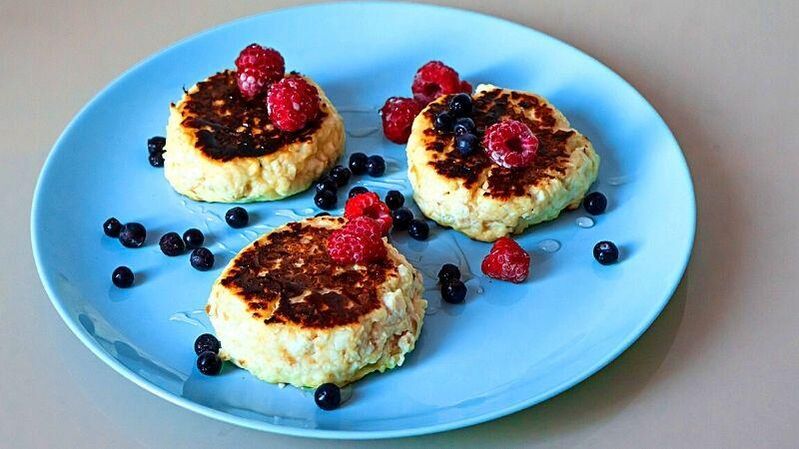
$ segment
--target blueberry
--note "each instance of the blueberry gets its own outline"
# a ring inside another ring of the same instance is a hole
[[[204,375],[213,376],[217,375],[221,372],[222,366],[222,361],[218,354],[211,351],[205,351],[198,355],[196,364],[199,371]]]
[[[352,198],[357,195],[364,193],[366,193],[369,191],[366,187],[360,186],[353,186],[355,187],[351,188],[348,194],[348,198]]]
[[[341,402],[341,392],[339,387],[332,383],[326,383],[319,386],[314,393],[314,400],[318,407],[324,410],[333,410],[339,407]]]
[[[382,176],[385,172],[386,168],[385,160],[381,156],[377,155],[369,156],[367,163],[367,171],[370,176],[374,177],[378,177]]]
[[[331,214],[327,212],[320,212],[315,215],[315,217],[322,217],[331,216]]]
[[[134,282],[134,275],[131,269],[125,266],[119,266],[113,271],[112,276],[112,281],[114,285],[120,288],[127,288],[132,286]]]
[[[122,225],[116,218],[112,217],[106,220],[103,225],[103,230],[105,234],[110,237],[118,237],[122,227]]]
[[[416,240],[426,240],[429,236],[429,226],[427,222],[417,219],[413,219],[410,223],[408,230],[409,235]]]
[[[156,168],[163,167],[165,162],[163,155],[163,153],[159,152],[157,153],[153,153],[148,156],[148,160],[151,166]]]
[[[337,197],[335,193],[327,190],[323,190],[325,191],[317,192],[314,198],[314,202],[318,208],[327,210],[332,209],[336,206],[337,201]]]
[[[315,188],[316,192],[327,191],[333,192],[335,194],[337,191],[337,185],[336,181],[329,176],[325,176],[317,181]]]
[[[460,280],[461,276],[460,270],[457,266],[453,264],[447,263],[442,266],[438,274],[438,279],[442,285],[451,282]]]
[[[165,137],[159,136],[153,136],[147,140],[148,152],[150,155],[163,152],[166,141]]]
[[[226,212],[225,216],[225,220],[229,226],[236,229],[246,227],[249,221],[249,215],[245,208],[239,207],[233,207]]]
[[[455,120],[452,114],[445,112],[441,112],[435,117],[434,124],[435,129],[440,133],[448,133],[452,132]]]
[[[609,265],[615,263],[619,257],[619,251],[617,247],[613,242],[607,241],[600,241],[595,246],[593,250],[593,256],[601,265]]]
[[[190,258],[191,266],[200,271],[208,271],[213,267],[214,263],[214,256],[211,251],[204,247],[200,247],[192,251]]]
[[[180,235],[175,232],[170,232],[163,235],[160,240],[159,243],[160,248],[163,253],[168,256],[177,256],[181,254],[185,251],[185,244],[183,240]]]
[[[120,229],[119,240],[123,246],[130,248],[137,248],[142,246],[146,238],[146,230],[144,226],[139,223],[127,223]]]
[[[455,148],[459,151],[461,155],[466,156],[472,153],[477,149],[479,141],[478,137],[473,134],[463,134],[455,136]]]
[[[476,126],[474,122],[471,118],[463,117],[456,120],[454,127],[454,131],[455,135],[468,134],[476,134]]]
[[[221,345],[218,339],[214,335],[207,333],[201,335],[195,340],[194,347],[195,352],[198,356],[204,352],[209,351],[218,354]]]
[[[472,99],[470,95],[465,93],[460,93],[455,95],[450,99],[448,107],[450,113],[457,117],[462,117],[470,115],[472,111]]]
[[[393,229],[399,231],[403,231],[408,229],[414,217],[413,213],[407,208],[402,207],[392,211]]]
[[[386,193],[385,198],[385,202],[389,209],[394,210],[399,208],[403,206],[405,201],[405,198],[402,193],[396,190],[391,190]]]
[[[367,162],[368,158],[366,154],[358,152],[352,154],[349,159],[349,169],[351,170],[352,174],[359,175],[366,173],[367,169]]]
[[[204,235],[200,230],[195,228],[192,228],[184,232],[183,237],[185,244],[186,248],[191,249],[200,248],[203,244],[205,239]]]
[[[446,283],[441,286],[441,295],[443,300],[448,303],[455,304],[459,304],[464,302],[467,292],[467,288],[463,282],[459,280],[456,280],[451,282]]]
[[[589,213],[593,215],[599,215],[605,212],[607,205],[607,199],[603,193],[597,192],[593,192],[585,196],[583,203],[585,210]]]
[[[342,187],[346,185],[349,181],[352,173],[349,169],[341,165],[337,165],[331,169],[329,176],[336,184],[338,187]]]

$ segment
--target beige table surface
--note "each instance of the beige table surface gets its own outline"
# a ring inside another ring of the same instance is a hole
[[[408,448],[459,447],[675,448],[799,448],[799,237],[799,192],[795,185],[799,168],[799,3],[792,1],[586,1],[531,2],[444,1],[519,21],[566,41],[600,59],[636,86],[662,114],[682,144],[693,173],[699,207],[698,232],[693,258],[684,281],[664,313],[636,344],[607,368],[575,388],[539,406],[487,424],[431,436],[379,442],[331,442],[284,437],[240,428],[197,415],[149,394],[104,365],[71,334],[48,301],[37,276],[29,245],[29,212],[35,180],[53,142],[80,107],[111,80],[140,59],[181,38],[228,20],[288,5],[290,1],[231,3],[220,1],[146,1],[131,3],[97,1],[29,2],[0,0],[0,198],[3,216],[0,225],[0,448],[57,447],[141,448],[358,447]]]

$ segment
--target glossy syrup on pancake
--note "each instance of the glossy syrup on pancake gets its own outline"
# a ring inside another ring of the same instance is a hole
[[[297,222],[288,224],[285,229],[273,232],[264,239],[258,241],[239,255],[234,266],[220,283],[224,286],[236,292],[256,318],[263,318],[266,325],[277,323],[293,324],[308,328],[327,328],[355,323],[359,318],[381,306],[378,289],[388,276],[396,273],[397,266],[388,259],[362,266],[342,266],[334,262],[327,253],[326,242],[333,229],[318,227]],[[329,218],[343,223],[344,218]]]
[[[473,118],[480,138],[487,127],[504,119],[518,120],[526,124],[539,140],[539,148],[533,166],[518,168],[506,168],[496,165],[490,160],[481,147],[470,155],[464,157],[454,146],[454,136],[450,134],[440,134],[431,127],[425,130],[426,150],[432,154],[429,163],[439,175],[453,179],[460,179],[467,189],[484,179],[488,185],[483,195],[499,199],[525,195],[543,179],[553,177],[563,173],[569,157],[567,142],[576,133],[572,130],[557,129],[554,110],[535,96],[520,92],[508,92],[501,89],[493,89],[476,93],[473,99]],[[444,101],[432,103],[424,113],[431,124],[437,115],[446,110],[449,100],[449,95]],[[535,118],[530,117],[531,110]]]
[[[300,131],[294,132],[284,132],[276,128],[269,120],[266,102],[261,96],[251,100],[245,99],[239,92],[234,71],[224,70],[197,84],[196,88],[187,92],[187,98],[181,110],[183,118],[182,126],[193,130],[196,138],[195,147],[212,159],[225,161],[240,157],[258,157],[274,153],[289,144],[309,140],[328,114],[327,107],[323,102],[320,114]]]

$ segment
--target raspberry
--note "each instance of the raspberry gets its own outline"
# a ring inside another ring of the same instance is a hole
[[[528,277],[530,268],[530,256],[513,240],[507,237],[502,237],[495,242],[490,252],[484,259],[481,266],[483,273],[492,278],[518,283],[522,282]]]
[[[239,70],[236,74],[236,79],[239,90],[244,98],[251,99],[261,94],[266,84],[265,81],[265,75],[261,70],[251,67],[247,67]]]
[[[414,77],[412,88],[414,99],[425,105],[442,95],[451,94],[461,92],[467,92],[471,93],[471,85],[467,82],[460,80],[459,75],[454,69],[446,65],[440,61],[430,61],[419,68]]]
[[[414,100],[409,98],[395,97],[391,97],[386,100],[384,105],[380,110],[384,135],[391,141],[399,144],[406,143],[411,133],[411,126],[415,117],[421,111],[422,106]]]
[[[300,76],[292,75],[286,77],[275,83],[269,88],[267,95],[267,102],[269,117],[273,124],[282,131],[291,132],[300,130],[310,121],[316,118],[320,112],[320,98],[317,89]]]
[[[350,221],[341,229],[334,231],[328,239],[327,245],[328,253],[334,261],[347,264],[375,262],[386,257],[386,249],[380,234],[380,224],[375,220],[361,215]]]
[[[285,63],[283,58],[279,52],[271,48],[266,48],[253,43],[241,51],[235,62],[237,71],[242,72],[246,69],[254,69],[258,75],[258,81],[264,86],[283,78],[285,70]],[[241,89],[241,81],[239,85]],[[243,95],[245,90],[242,90]]]
[[[486,129],[483,144],[487,154],[494,162],[503,167],[510,168],[529,166],[534,162],[539,145],[539,141],[526,124],[515,120],[505,120],[494,124]]]
[[[381,201],[376,193],[372,192],[366,192],[355,196],[348,200],[345,206],[344,216],[350,220],[363,216],[373,219],[380,225],[380,235],[388,235],[393,223],[391,212],[387,205]]]

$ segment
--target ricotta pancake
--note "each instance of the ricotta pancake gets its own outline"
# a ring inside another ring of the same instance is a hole
[[[422,277],[395,248],[384,240],[388,255],[384,260],[363,265],[338,265],[328,256],[326,242],[331,233],[347,222],[342,217],[318,217],[287,224],[263,236],[241,251],[228,265],[212,288],[206,311],[221,343],[220,356],[247,370],[260,379],[275,383],[286,383],[301,387],[313,387],[329,382],[342,386],[357,380],[374,371],[380,372],[402,365],[406,354],[412,350],[420,333],[427,303],[422,297]]]
[[[342,119],[321,88],[305,78],[317,88],[320,98],[321,113],[298,132],[285,132],[276,128],[269,120],[266,103],[262,99],[246,100],[237,87],[235,71],[222,71],[188,89],[178,103],[172,105],[167,127],[164,172],[168,181],[176,191],[194,200],[214,202],[245,202],[278,200],[308,189],[313,180],[332,167],[343,152],[345,139]]]
[[[530,93],[505,89],[485,84],[477,87],[473,99],[472,116],[481,139],[484,130],[493,124],[510,118],[528,125],[540,142],[534,164],[525,167],[507,168],[495,164],[481,148],[465,157],[455,147],[453,134],[439,134],[434,127],[435,116],[446,110],[451,95],[440,97],[425,108],[415,119],[406,149],[409,164],[408,175],[414,191],[414,200],[425,215],[443,226],[451,227],[474,239],[489,242],[510,234],[522,233],[529,226],[556,218],[565,208],[576,208],[597,176],[600,161],[589,139],[571,127],[566,117],[543,97]]]

